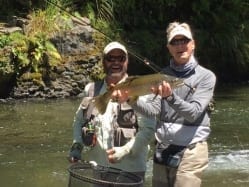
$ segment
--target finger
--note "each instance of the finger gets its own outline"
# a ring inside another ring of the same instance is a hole
[[[115,88],[115,84],[111,83],[109,87],[110,87],[111,90],[114,86]]]
[[[127,101],[129,97],[129,93],[128,90],[125,90],[122,95],[121,100],[121,102],[123,102]]]
[[[162,89],[163,95],[163,97],[166,97],[172,94],[172,92],[170,84],[166,82],[164,82],[163,85]]]
[[[69,160],[70,163],[74,163],[78,162],[78,159],[77,159],[73,157],[72,156]]]
[[[158,87],[157,94],[162,96],[162,88],[163,90],[162,85],[159,85]]]
[[[162,86],[162,91],[163,95],[167,92],[168,88],[168,86],[167,82],[163,81]]]
[[[154,94],[155,89],[156,88],[152,87],[150,88],[151,92],[153,92]]]
[[[113,98],[117,96],[117,90],[114,90],[112,93],[111,97],[113,97]]]
[[[164,86],[165,85],[168,83],[165,81],[162,82]]]
[[[117,102],[122,103],[128,100],[128,98],[129,92],[126,90],[117,90],[117,95],[115,99],[117,100],[115,101],[119,101]]]
[[[117,90],[117,94],[118,98],[122,97],[122,93],[121,90]]]
[[[159,91],[159,86],[155,87],[153,87],[155,86],[151,87],[151,90],[154,95],[155,93],[155,97],[157,97],[159,94],[160,96]]]
[[[107,155],[110,155],[115,153],[115,150],[113,149],[109,149],[107,150],[106,151]]]
[[[115,159],[114,159],[113,155],[108,155],[108,161],[111,163],[115,163]]]
[[[111,98],[113,102],[117,102],[118,100],[118,90],[117,90],[113,91],[113,92],[111,96]]]

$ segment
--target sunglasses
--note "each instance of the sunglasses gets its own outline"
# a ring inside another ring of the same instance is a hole
[[[179,39],[174,39],[169,42],[169,44],[173,46],[182,45],[188,44],[191,40],[187,38],[181,38]]]
[[[121,62],[125,62],[126,60],[126,56],[122,55],[118,56],[115,56],[109,55],[104,58],[104,59],[109,62],[117,62],[115,61]]]

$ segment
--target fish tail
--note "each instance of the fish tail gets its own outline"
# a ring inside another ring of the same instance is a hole
[[[105,94],[97,96],[94,98],[94,104],[95,106],[98,110],[100,114],[104,114],[106,110],[110,97],[110,94],[106,93]]]

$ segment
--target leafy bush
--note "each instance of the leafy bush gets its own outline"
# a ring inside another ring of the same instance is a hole
[[[28,37],[18,32],[16,32],[1,38],[6,38],[3,40],[9,42],[5,42],[5,46],[0,52],[1,55],[0,60],[0,70],[2,73],[16,73],[19,77],[26,71],[34,72],[38,72],[42,71],[42,68],[49,69],[54,67],[59,64],[61,59],[60,55],[57,50],[50,41],[46,39],[43,35],[31,37]]]
[[[10,43],[10,38],[6,35],[0,35],[0,48],[2,48]]]

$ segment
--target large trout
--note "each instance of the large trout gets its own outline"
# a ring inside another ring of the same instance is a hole
[[[176,77],[164,74],[156,73],[158,74],[153,74],[138,76],[129,76],[125,81],[120,83],[109,89],[108,90],[108,91],[101,95],[94,97],[93,101],[96,108],[98,109],[99,113],[103,114],[106,110],[107,105],[109,101],[114,90],[128,91],[129,95],[131,98],[135,98],[139,96],[146,95],[151,93],[151,88],[152,86],[156,86],[163,82],[164,81],[168,82],[171,86],[172,89],[179,87],[184,85],[183,79],[177,78]]]

